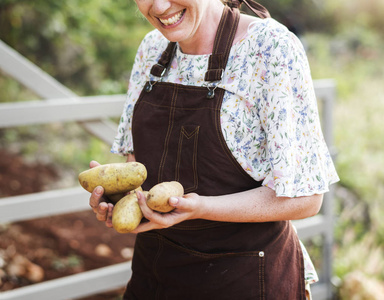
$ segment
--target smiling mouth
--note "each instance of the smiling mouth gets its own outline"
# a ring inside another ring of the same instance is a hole
[[[172,17],[167,19],[159,18],[160,21],[163,25],[168,26],[173,25],[180,21],[184,14],[186,10],[185,9],[176,14]]]

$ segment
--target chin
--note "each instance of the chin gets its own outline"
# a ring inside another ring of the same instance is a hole
[[[184,40],[187,35],[185,32],[185,34],[181,33],[175,34],[169,33],[163,30],[160,30],[164,37],[171,42],[180,42]]]

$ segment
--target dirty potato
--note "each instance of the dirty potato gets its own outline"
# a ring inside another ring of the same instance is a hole
[[[147,170],[143,164],[136,162],[129,162],[125,163],[116,163],[101,165],[85,171],[79,174],[78,178],[81,186],[89,192],[93,191],[95,187],[102,186],[106,195],[125,193],[140,187],[147,178]]]
[[[107,200],[114,204],[118,202],[121,199],[127,195],[127,193],[119,193],[117,194],[111,194],[106,196]],[[141,186],[133,190],[129,191],[129,194],[135,193],[137,191],[143,191]]]
[[[168,204],[169,198],[173,196],[179,197],[183,196],[184,192],[183,186],[179,182],[175,181],[169,182],[163,182],[156,185],[149,190],[147,198],[147,205],[153,210],[160,212],[169,212],[175,208]]]
[[[112,215],[112,223],[113,227],[117,232],[122,233],[128,233],[134,230],[140,223],[143,217],[138,201],[137,195],[135,194],[129,194],[121,199],[115,204]]]
[[[121,199],[126,196],[126,193],[117,193],[119,194],[115,194],[105,195],[105,198],[107,201],[112,203],[115,204]]]

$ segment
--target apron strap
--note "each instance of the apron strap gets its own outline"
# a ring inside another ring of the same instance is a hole
[[[212,54],[209,59],[208,69],[205,75],[205,81],[212,82],[221,80],[226,66],[229,55],[233,42],[237,29],[240,17],[240,11],[236,8],[233,9],[227,6],[225,6],[217,31]]]
[[[162,77],[166,71],[169,65],[169,64],[173,57],[175,49],[176,49],[176,42],[170,42],[167,47],[165,51],[162,54],[157,64],[153,65],[150,74],[157,77]]]

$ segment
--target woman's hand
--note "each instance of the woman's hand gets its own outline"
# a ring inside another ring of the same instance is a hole
[[[112,216],[114,205],[110,203],[103,198],[104,188],[98,185],[93,191],[90,197],[89,203],[98,220],[104,222],[107,227],[112,227]],[[134,154],[128,154],[126,162],[132,162],[136,161]],[[90,169],[100,165],[97,161],[90,161]]]
[[[96,215],[97,220],[104,222],[107,227],[112,227],[112,214],[114,205],[112,203],[108,203],[103,197],[104,190],[103,187],[99,186],[95,188],[91,194],[90,198],[89,203],[93,211]],[[93,168],[100,165],[99,163],[95,161],[91,161],[90,164],[90,168]]]
[[[172,211],[167,213],[161,213],[154,211],[147,206],[146,201],[145,195],[141,192],[137,190],[138,202],[139,204],[145,219],[149,221],[144,221],[132,232],[135,233],[143,232],[155,229],[160,229],[167,228],[186,220],[198,218],[202,201],[203,201],[202,197],[194,193],[187,194],[182,197],[171,197],[169,200],[169,204],[176,208]]]

